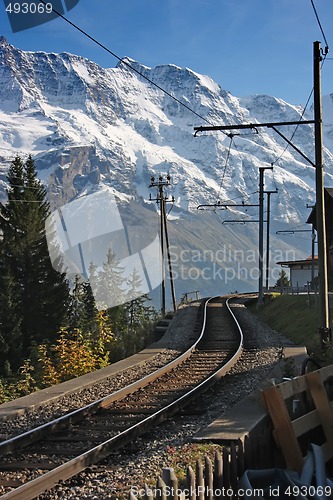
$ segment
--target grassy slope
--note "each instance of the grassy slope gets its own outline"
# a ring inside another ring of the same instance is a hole
[[[311,305],[306,295],[273,295],[270,301],[266,302],[264,306],[258,310],[252,305],[250,309],[271,327],[288,338],[296,344],[303,345],[307,347],[309,354],[314,353],[315,357],[322,357],[320,346],[318,328],[318,313],[314,296],[311,296]],[[329,354],[328,352],[325,357]]]

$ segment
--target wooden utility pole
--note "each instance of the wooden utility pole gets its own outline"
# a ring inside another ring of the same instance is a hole
[[[267,216],[266,221],[267,219],[266,242],[266,284],[265,288],[267,293],[269,290],[269,282],[270,260],[270,198],[271,194],[275,194],[278,192],[276,188],[274,191],[266,191],[263,193],[267,194]]]
[[[169,239],[167,225],[167,217],[165,207],[165,200],[164,198],[163,209],[163,215],[164,223],[165,235],[167,254],[169,272],[170,282],[171,292],[173,307],[174,312],[175,312],[177,308],[176,303],[176,298],[174,282],[170,249]]]
[[[165,271],[165,247],[166,245],[170,281],[173,306],[173,310],[176,311],[176,299],[173,275],[167,226],[167,219],[165,206],[167,201],[171,201],[164,196],[164,188],[170,185],[170,177],[168,174],[165,180],[161,174],[156,182],[154,177],[151,177],[150,187],[157,187],[158,193],[155,199],[150,198],[151,201],[156,201],[160,206],[160,230],[161,252],[162,266],[161,289],[161,314],[163,318],[166,312]],[[174,202],[174,198],[172,197],[172,202]],[[165,237],[165,244],[164,241],[164,235]]]
[[[291,122],[274,122],[242,124],[215,126],[194,127],[195,133],[195,137],[199,132],[208,131],[219,131],[250,129],[256,129],[260,127],[271,128],[280,136],[311,165],[316,168],[316,218],[318,242],[318,268],[319,290],[319,330],[322,341],[322,345],[331,338],[329,312],[328,289],[327,263],[326,234],[324,196],[324,179],[322,145],[322,117],[320,64],[322,59],[321,54],[320,42],[316,41],[313,46],[314,68],[314,120],[302,120]],[[315,163],[310,159],[286,137],[277,128],[277,126],[299,125],[314,124],[315,138]],[[259,283],[259,304],[262,299],[260,292],[262,289],[262,276],[260,276]]]
[[[316,182],[316,218],[318,246],[318,268],[319,290],[319,329],[320,337],[323,343],[330,338],[329,304],[328,299],[327,255],[326,242],[325,206],[324,199],[324,178],[322,144],[322,114],[321,91],[321,73],[320,69],[322,57],[321,56],[320,42],[316,41],[313,46],[314,68],[314,102],[315,156]]]
[[[259,306],[263,304],[263,280],[264,274],[263,269],[264,265],[264,172],[268,169],[272,170],[274,168],[271,166],[269,167],[260,167],[259,170],[259,277],[258,304]]]

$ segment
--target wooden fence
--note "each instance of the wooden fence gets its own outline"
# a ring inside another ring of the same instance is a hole
[[[179,481],[172,468],[163,468],[155,486],[144,485],[141,489],[133,488],[128,495],[128,500],[142,499],[147,500],[182,500],[186,499],[193,500],[216,500],[222,498],[233,500],[244,498],[244,494],[238,495],[238,483],[245,470],[252,469],[267,468],[273,466],[273,461],[275,460],[271,429],[266,428],[260,435],[246,437],[244,441],[231,442],[230,447],[223,447],[221,451],[217,450],[213,461],[207,456],[196,462],[195,471],[191,466],[187,466],[185,480]]]

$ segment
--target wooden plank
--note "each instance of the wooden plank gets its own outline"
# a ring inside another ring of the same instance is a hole
[[[283,453],[287,467],[300,473],[302,471],[304,460],[294,431],[292,425],[290,417],[280,390],[278,385],[263,390],[262,394],[274,425],[279,444]]]
[[[253,455],[252,451],[253,445],[252,447],[252,442],[249,436],[245,436],[244,441],[244,466],[245,470],[253,468]]]
[[[324,367],[317,371],[319,371],[321,375],[321,377],[322,382],[325,382],[328,378],[333,376],[333,365],[329,365],[329,366]]]
[[[309,386],[310,392],[317,410],[321,424],[325,434],[328,443],[333,449],[333,415],[327,393],[322,380],[321,375],[325,376],[325,374],[320,371],[316,371],[310,373],[306,375],[306,379]]]
[[[325,463],[333,457],[333,450],[331,446],[326,441],[321,447],[322,451],[323,451],[324,457]]]
[[[316,427],[321,425],[321,421],[317,409],[316,409],[292,421],[292,426],[294,430],[296,437],[299,437],[309,431]]]
[[[143,498],[145,499],[143,500],[154,500],[153,491],[152,493],[152,488],[145,484],[144,489],[145,493]]]
[[[278,386],[281,393],[282,397],[284,400],[306,391],[308,389],[307,384],[305,377],[298,377],[296,378],[291,380],[280,384]]]

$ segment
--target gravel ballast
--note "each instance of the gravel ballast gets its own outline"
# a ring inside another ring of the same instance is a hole
[[[261,384],[268,377],[273,366],[280,360],[285,339],[260,321],[257,317],[248,312],[242,303],[238,303],[233,310],[242,326],[246,340],[244,355],[234,368],[213,387],[200,397],[200,404],[206,407],[207,411],[201,414],[177,415],[172,419],[154,428],[122,450],[113,453],[103,462],[57,486],[51,491],[40,496],[41,499],[108,499],[125,498],[131,486],[140,490],[147,482],[152,484],[160,473],[162,468],[173,465],[174,455],[191,441],[191,437],[200,429],[219,417]],[[58,402],[42,409],[42,414],[32,412],[11,422],[1,422],[1,431],[2,435],[12,435],[57,416],[76,406],[82,406],[83,401],[89,402],[106,389],[110,392],[111,381],[107,380],[106,387],[90,388],[88,392],[82,391],[77,395],[77,400],[73,402],[73,395],[68,402],[64,397]],[[193,333],[193,328],[196,316],[196,305],[189,308],[185,308],[186,312],[177,315],[169,328],[167,336],[175,349],[171,354],[169,349],[154,358],[154,363],[158,364],[164,362],[166,356],[174,357],[177,351],[187,345]],[[134,366],[130,373],[122,374],[122,381],[117,376],[117,383],[124,385],[127,377],[128,383],[138,376]],[[178,345],[173,341],[177,338]]]

